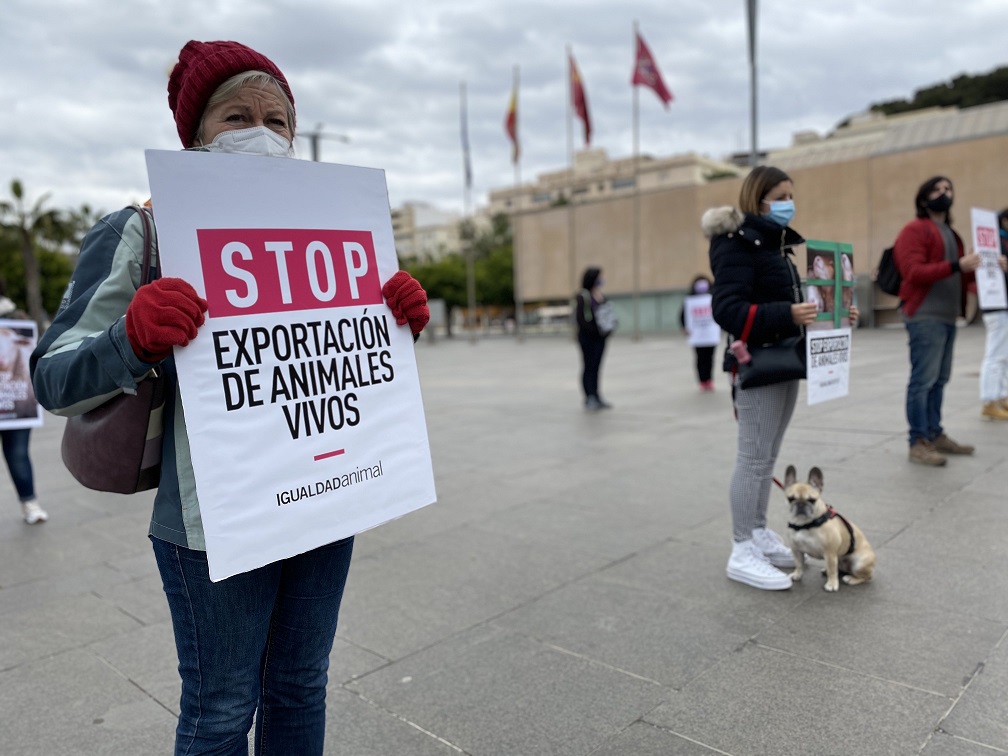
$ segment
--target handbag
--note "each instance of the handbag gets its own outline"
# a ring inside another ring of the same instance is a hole
[[[594,314],[599,332],[604,336],[613,332],[618,327],[618,321],[614,309],[608,300],[597,305]]]
[[[100,491],[127,494],[157,488],[160,478],[165,392],[165,378],[162,369],[154,368],[138,384],[135,394],[121,393],[90,411],[68,418],[64,430],[61,449],[64,464],[75,479],[87,488]],[[144,208],[133,206],[142,219],[144,251],[140,286],[153,280],[152,272],[153,238],[151,217]]]
[[[805,333],[804,328],[801,335],[789,337],[777,342],[760,346],[748,346],[750,359],[744,363],[740,360],[737,367],[740,388],[746,389],[807,378]],[[750,308],[740,341],[745,343],[751,331],[757,307],[754,303]]]

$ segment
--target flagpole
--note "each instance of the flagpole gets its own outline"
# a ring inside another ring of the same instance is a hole
[[[633,248],[632,252],[633,270],[632,292],[633,312],[633,337],[635,341],[640,339],[639,302],[640,246],[640,198],[639,175],[639,87],[635,83],[632,87],[633,114],[632,118],[633,128],[633,160],[634,182],[633,207]],[[636,61],[637,40],[639,36],[638,22],[634,19],[633,26],[633,48]]]
[[[460,112],[464,159],[465,178],[464,201],[464,221],[467,225],[467,233],[471,234],[474,230],[471,218],[471,199],[472,191],[467,116],[467,103],[466,84],[463,80],[460,84]],[[469,333],[470,343],[476,343],[476,331],[475,327],[476,313],[476,302],[473,239],[464,239],[465,249],[467,288],[467,301]]]
[[[573,208],[574,190],[573,112],[573,91],[572,48],[568,43],[567,48],[567,113],[566,118],[567,138],[568,176],[569,183],[567,200],[568,230],[569,279],[573,284],[575,289],[580,287],[577,278],[575,248],[575,226]]]
[[[524,302],[520,272],[520,259],[518,245],[518,234],[517,223],[512,223],[512,249],[514,286],[516,335],[519,342],[523,340],[523,329],[522,324],[524,313]],[[521,168],[521,155],[519,134],[520,124],[518,102],[520,78],[520,67],[516,64],[513,69],[513,92],[515,107],[515,138],[514,183],[516,201],[520,202]],[[512,216],[517,221],[521,211],[520,205]]]
[[[757,116],[757,78],[756,45],[757,0],[747,0],[748,38],[750,73],[750,114],[751,142],[750,165],[754,168],[758,163]]]

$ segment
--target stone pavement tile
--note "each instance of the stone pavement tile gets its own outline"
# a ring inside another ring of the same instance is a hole
[[[1005,548],[1005,536],[1008,531],[1008,512],[1004,507],[1005,498],[1003,494],[998,496],[988,495],[966,495],[954,497],[910,525],[890,542],[892,546],[922,554],[943,554],[961,555],[979,562],[986,562],[993,574],[1004,574],[1008,564],[1008,552]],[[1008,575],[1000,584],[1008,586]]]
[[[502,629],[484,626],[457,636],[350,684],[347,688],[421,726],[468,753],[483,756],[515,756],[519,754],[550,754],[554,756],[579,756],[586,755],[672,693],[659,686]]]
[[[85,649],[77,649],[0,673],[0,699],[2,743],[0,749],[6,754],[44,754],[48,756],[122,756],[126,754],[157,754],[169,752],[174,738],[176,717],[97,657]]]
[[[916,754],[952,701],[948,698],[755,645],[749,644],[674,698],[645,715],[645,720],[689,739],[733,756],[771,755],[790,756],[857,754]]]
[[[709,545],[671,540],[612,566],[599,575],[601,579],[614,584],[647,590],[667,597],[669,601],[686,602],[691,611],[700,612],[717,619],[726,630],[749,638],[767,626],[780,620],[812,595],[813,591],[800,584],[784,591],[763,591],[729,580],[725,575],[730,546],[712,550]]]
[[[24,610],[5,613],[0,628],[0,670],[8,668],[84,646],[98,639],[121,635],[140,627],[136,620],[120,611],[111,604],[93,595],[80,595]]]
[[[145,625],[171,621],[169,609],[163,589],[163,585],[159,576],[148,576],[138,579],[120,583],[103,590],[96,589],[95,594],[108,602],[117,609]]]
[[[946,733],[1008,752],[1008,673],[1008,637],[1005,637],[969,685],[965,692],[941,725],[942,730]],[[940,750],[934,750],[933,754],[939,754]]]
[[[64,574],[59,574],[40,579],[31,580],[10,586],[3,585],[0,591],[0,617],[5,617],[16,611],[26,611],[79,595],[111,590],[112,586],[128,581],[130,577],[107,564],[96,564]],[[4,572],[6,572],[6,561],[3,560]]]
[[[747,632],[738,628],[736,622],[725,623],[724,619],[686,599],[608,581],[597,575],[562,588],[496,619],[494,624],[520,632],[548,645],[658,683],[669,688],[680,689],[707,671],[746,642],[758,628],[757,622],[751,622]]]
[[[328,675],[329,679],[329,688],[332,689],[381,668],[389,663],[387,659],[359,647],[341,637],[338,630],[330,656]]]
[[[545,550],[531,542],[506,534],[492,533],[468,525],[420,542],[407,544],[372,555],[356,558],[351,566],[340,616],[341,637],[385,658],[396,659],[516,607],[601,565],[598,556],[586,556],[575,551]]]
[[[179,711],[181,683],[177,670],[178,663],[170,620],[136,629],[132,632],[91,643],[86,649],[176,717]]]
[[[373,703],[339,687],[330,686],[327,692],[327,711],[324,755],[332,756],[458,756],[459,751],[440,740],[434,735]]]
[[[821,590],[787,616],[787,620],[770,625],[756,637],[758,643],[781,651],[953,699],[959,692],[964,681],[972,674],[1005,632],[1006,625],[963,615],[934,605],[929,594],[891,596],[888,602],[875,594],[876,583],[853,587],[841,585],[839,592],[831,594]]]
[[[1008,565],[1003,557],[998,560],[978,559],[970,550],[969,541],[956,542],[938,552],[923,550],[916,544],[902,540],[885,546],[879,553],[879,560],[872,586],[876,599],[881,602],[919,602],[967,617],[984,619],[1008,627]]]
[[[564,500],[539,501],[505,510],[474,523],[473,527],[490,532],[513,535],[551,550],[563,549],[598,558],[600,567],[667,540],[672,529],[669,523],[670,517],[658,507],[639,506],[639,501],[628,501],[621,507],[597,507]]]
[[[724,756],[724,752],[716,750],[682,737],[649,723],[643,722],[635,722],[630,727],[606,740],[605,744],[591,752],[591,756],[716,756],[720,754]]]
[[[111,555],[120,555],[134,553],[143,548],[150,548],[145,539],[130,543],[125,543],[101,533],[96,533],[83,537],[76,526],[55,521],[56,514],[50,513],[51,518],[49,522],[31,527],[30,532],[20,534],[16,537],[4,538],[0,544],[4,552],[4,566],[0,583],[5,587],[36,580],[72,574],[102,563]]]
[[[970,740],[947,735],[937,731],[921,752],[919,756],[995,756],[999,753],[1004,753],[1004,749],[995,751],[983,744]]]

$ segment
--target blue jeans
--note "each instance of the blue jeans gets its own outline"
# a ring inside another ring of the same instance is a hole
[[[353,549],[353,537],[214,583],[210,581],[205,553],[151,538],[172,618],[182,683],[180,714],[176,732],[175,754],[230,756],[249,753],[247,739],[256,712],[255,754],[323,754],[328,660],[336,631],[338,614]]]
[[[1,430],[3,452],[9,471],[20,501],[23,502],[35,499],[35,493],[33,471],[28,451],[29,447],[31,428]]]
[[[906,414],[909,427],[909,442],[911,446],[921,439],[931,441],[942,434],[941,415],[944,387],[950,379],[956,330],[956,325],[936,321],[906,322],[909,339],[910,375],[906,397]]]

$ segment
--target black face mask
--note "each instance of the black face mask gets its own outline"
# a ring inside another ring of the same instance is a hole
[[[946,212],[952,205],[952,197],[944,193],[936,197],[926,201],[925,206],[930,210],[934,212]]]

